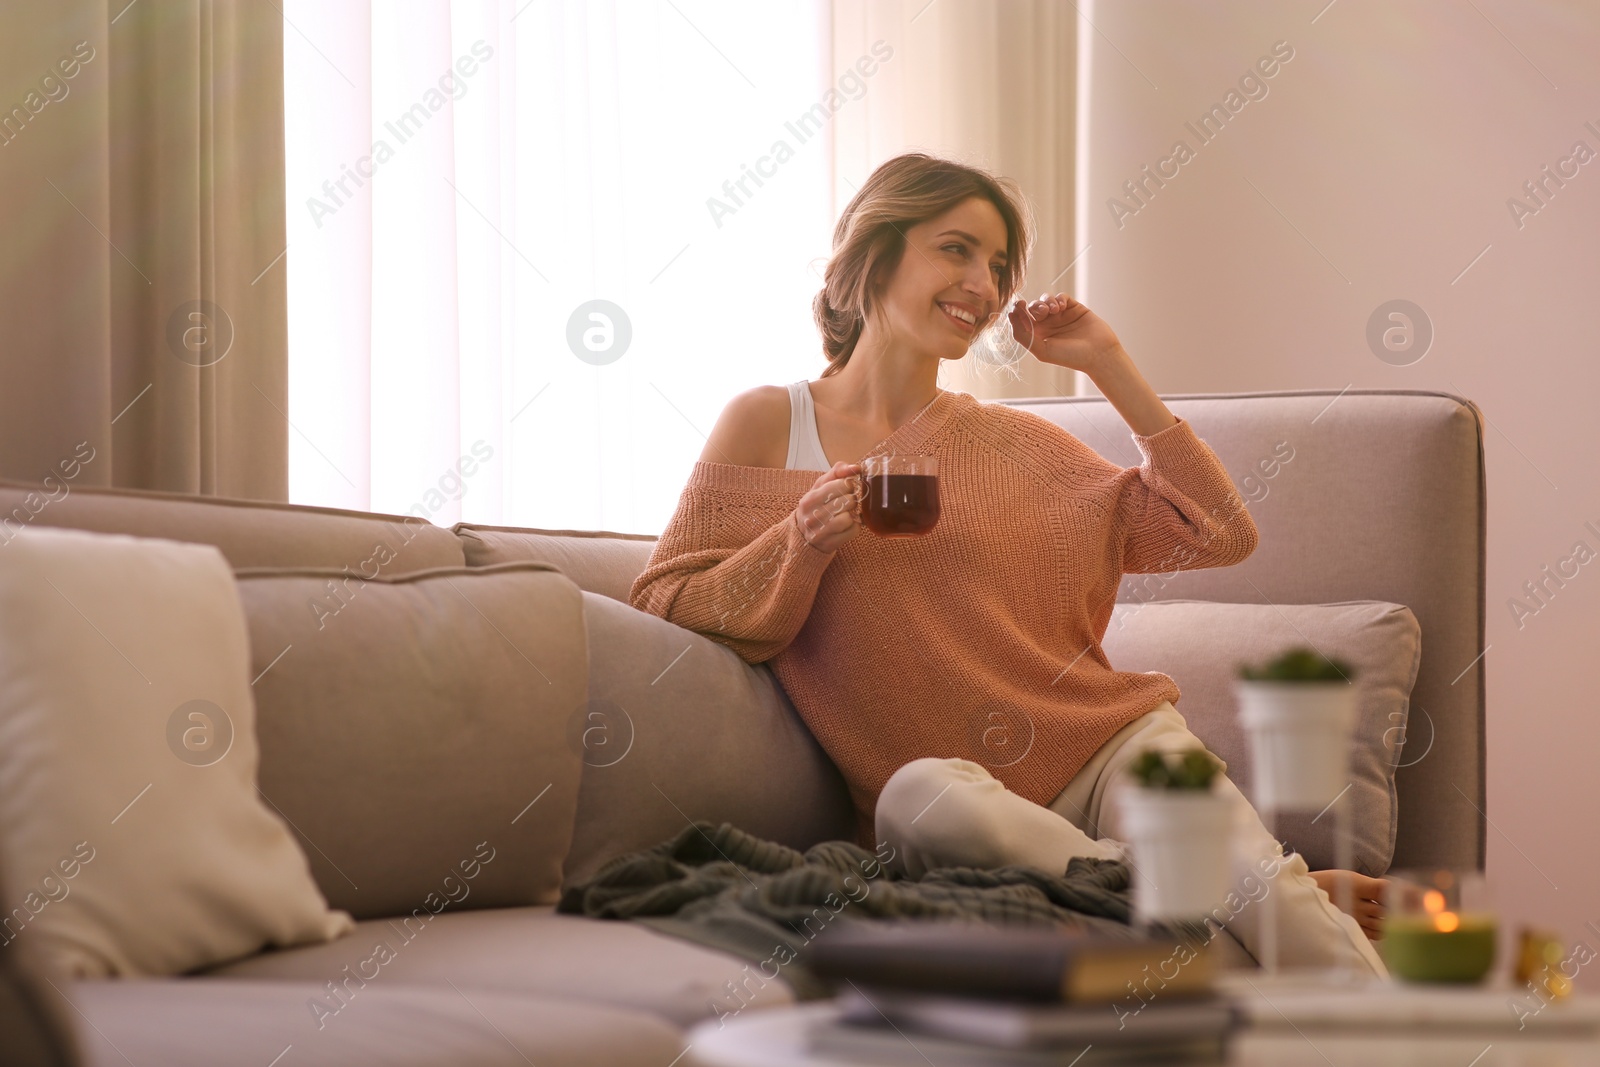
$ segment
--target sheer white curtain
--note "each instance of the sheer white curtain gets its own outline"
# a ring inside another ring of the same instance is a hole
[[[831,66],[828,4],[720,0],[311,2],[284,3],[290,344],[290,497],[295,502],[417,514],[445,526],[455,521],[659,533],[722,405],[743,388],[818,376],[824,365],[809,311],[834,219],[830,125],[861,99]]]

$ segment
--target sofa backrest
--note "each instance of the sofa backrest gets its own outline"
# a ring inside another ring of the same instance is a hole
[[[418,908],[471,908],[555,903],[573,832],[584,768],[570,729],[587,700],[589,664],[583,595],[570,580],[545,564],[521,562],[497,566],[430,569],[347,584],[330,568],[268,567],[235,569],[235,581],[249,637],[256,733],[259,745],[258,792],[299,836],[312,872],[329,903],[361,919],[413,915]]]
[[[1166,397],[1171,410],[1190,421],[1230,470],[1262,536],[1256,552],[1240,566],[1167,575],[1127,575],[1119,592],[1120,601],[1183,599],[1262,604],[1386,601],[1409,606],[1421,625],[1423,652],[1396,783],[1400,802],[1394,865],[1483,867],[1485,839],[1484,480],[1481,415],[1470,402],[1447,394],[1411,391],[1315,391]],[[434,567],[528,559],[552,563],[584,590],[626,602],[628,586],[646,564],[654,538],[638,535],[462,525],[452,532],[411,517],[145,491],[0,482],[0,552],[16,527],[30,522],[216,544],[235,567],[291,566],[348,568],[351,573],[394,575]],[[1074,397],[1004,400],[1058,424],[1114,462],[1131,467],[1141,461],[1126,424],[1103,398]],[[815,801],[831,806],[839,787],[816,775]],[[591,678],[592,697],[603,696],[608,680]]]
[[[1231,472],[1261,534],[1257,551],[1239,566],[1162,575],[1127,575],[1119,591],[1119,602],[1183,599],[1252,604],[1316,604],[1371,600],[1404,604],[1421,625],[1423,651],[1395,781],[1400,803],[1394,866],[1483,867],[1485,855],[1485,494],[1481,413],[1469,400],[1427,391],[1346,389],[1237,394],[1178,395],[1163,398],[1175,413],[1190,421]],[[497,529],[492,547],[471,529],[458,527],[464,538],[478,536],[485,560],[544,559],[562,567],[582,587],[620,600],[648,559],[650,543],[631,535]],[[1124,420],[1103,397],[1010,399],[1002,402],[1048,418],[1120,466],[1137,466],[1142,460]]]
[[[1346,390],[1164,396],[1173,413],[1189,421],[1231,472],[1261,536],[1254,554],[1238,566],[1165,575],[1126,575],[1118,601],[1185,599],[1257,604],[1312,604],[1376,599],[1408,606],[1421,624],[1422,655],[1396,778],[1400,806],[1394,865],[1483,868],[1485,853],[1485,479],[1482,414],[1469,400],[1424,390]],[[1141,459],[1126,424],[1106,400],[1094,396],[1004,401],[1050,419],[1120,466],[1136,466]]]
[[[546,530],[458,523],[451,529],[460,539],[467,563],[472,566],[518,561],[547,562],[556,566],[583,589],[628,604],[631,584],[644,569],[657,540],[656,536],[595,531]]]
[[[645,568],[654,536],[461,525],[453,532],[416,517],[137,490],[79,487],[62,480],[45,485],[0,482],[0,550],[17,529],[33,523],[216,545],[236,570],[256,654],[261,789],[300,833],[315,875],[329,899],[363,917],[386,914],[471,852],[456,832],[499,793],[514,816],[527,803],[525,775],[492,764],[520,758],[512,737],[489,757],[474,755],[467,741],[527,711],[473,696],[506,681],[490,655],[447,646],[443,631],[470,631],[447,618],[462,596],[479,606],[462,618],[496,630],[484,653],[526,643],[547,679],[561,680],[561,700],[551,706],[543,685],[532,685],[527,700],[564,735],[561,751],[582,763],[581,780],[552,791],[515,831],[530,834],[564,811],[573,844],[568,877],[585,878],[613,855],[659,843],[691,818],[734,822],[749,831],[802,849],[822,839],[854,837],[854,816],[843,781],[802,723],[765,666],[752,668],[727,649],[625,605],[632,579]],[[489,595],[441,568],[471,567],[469,577],[499,562],[512,573],[553,565],[573,599],[522,597],[522,607],[550,627],[597,635],[595,647],[558,655],[550,641],[522,638],[512,622],[487,609]],[[417,691],[386,698],[363,672],[385,676],[383,656],[420,660],[443,656],[437,670],[408,661],[452,695]],[[475,905],[527,903],[528,855],[479,885]],[[397,592],[439,577],[451,592],[436,611],[409,614],[385,604]],[[278,603],[263,591],[301,578],[308,585],[290,605]],[[426,783],[479,775],[436,804]],[[503,828],[494,847],[550,852],[550,841],[518,842]],[[298,624],[310,629],[306,639],[282,639],[281,628]],[[382,800],[386,788],[403,798]]]
[[[235,568],[265,566],[331,567],[370,577],[465,564],[460,542],[452,533],[418,517],[144,490],[81,486],[56,478],[43,485],[0,480],[0,548],[22,527],[34,524],[215,545]]]

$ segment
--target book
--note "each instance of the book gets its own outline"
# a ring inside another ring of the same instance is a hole
[[[1128,1001],[1133,1007],[1158,995],[1163,998],[1203,995],[1211,989],[1215,969],[1208,947],[1170,938],[1135,935],[1128,937],[1054,929],[1000,927],[982,924],[939,921],[840,924],[807,948],[807,965],[819,978],[841,984],[851,982],[877,987],[1000,999],[1063,1003]]]
[[[1239,1013],[1231,1001],[1220,997],[1179,999],[1138,1012],[1118,1011],[1116,1005],[1014,1002],[851,986],[836,998],[839,1022],[864,1026],[888,1026],[905,1033],[936,1036],[996,1048],[1081,1050],[1085,1045],[1154,1046],[1186,1041],[1222,1039],[1238,1025]]]

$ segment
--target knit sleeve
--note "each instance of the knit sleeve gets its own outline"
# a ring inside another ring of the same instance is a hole
[[[690,484],[645,568],[630,588],[630,604],[729,647],[748,663],[760,663],[777,655],[795,638],[808,617],[821,577],[833,556],[807,544],[793,516],[792,505],[754,507],[725,493]]]
[[[1144,459],[1140,467],[1124,470],[1117,500],[1118,524],[1123,532],[1123,570],[1127,573],[1152,573],[1235,565],[1250,556],[1258,542],[1258,530],[1225,468],[1212,450],[1198,438],[1188,422],[1179,416],[1176,424],[1150,436],[1132,435]]]

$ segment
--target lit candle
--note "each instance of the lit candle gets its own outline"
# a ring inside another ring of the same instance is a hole
[[[1385,917],[1381,946],[1383,958],[1391,973],[1402,979],[1417,982],[1477,982],[1488,972],[1494,961],[1496,937],[1496,920],[1489,914],[1458,913],[1447,909],[1442,894],[1431,890],[1424,897],[1422,912],[1391,914]]]

